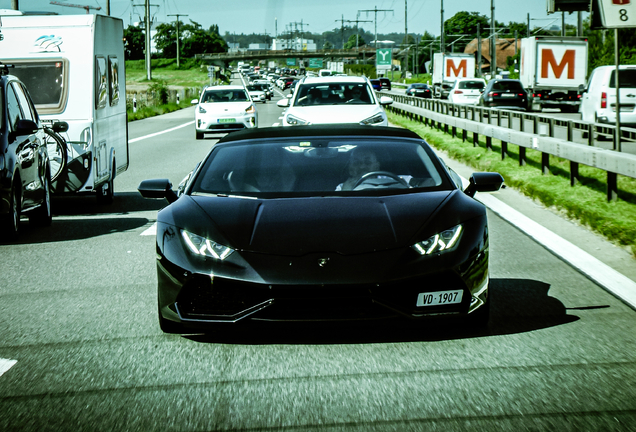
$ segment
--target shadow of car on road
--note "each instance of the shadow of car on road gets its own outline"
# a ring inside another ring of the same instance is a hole
[[[557,299],[548,295],[550,285],[539,281],[524,279],[491,279],[491,315],[489,327],[480,329],[452,319],[419,321],[397,320],[372,322],[310,323],[286,322],[288,323],[248,322],[243,325],[218,329],[209,333],[183,336],[193,341],[203,343],[248,344],[348,344],[371,343],[391,343],[446,340],[483,337],[529,332],[574,322],[580,318],[568,314],[564,305]]]
[[[145,217],[132,216],[135,212],[151,211],[155,213],[168,204],[165,200],[152,200],[144,199],[138,192],[116,193],[113,203],[109,205],[98,204],[94,197],[81,196],[55,197],[52,200],[53,221],[50,227],[37,227],[31,226],[27,219],[23,218],[21,222],[21,232],[18,241],[9,242],[3,238],[0,238],[0,244],[32,244],[67,241],[86,239],[118,232],[132,231],[148,225],[153,221]]]

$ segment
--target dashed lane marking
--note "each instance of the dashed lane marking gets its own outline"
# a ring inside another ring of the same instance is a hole
[[[5,359],[0,358],[0,376],[2,375],[6,372],[17,363],[17,360]]]

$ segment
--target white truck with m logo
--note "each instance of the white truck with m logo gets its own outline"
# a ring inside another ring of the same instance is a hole
[[[559,108],[564,112],[578,112],[580,101],[578,89],[581,84],[585,84],[587,76],[588,52],[588,46],[587,39],[578,37],[566,37],[539,36],[521,39],[521,48],[520,81],[528,92],[530,109],[538,111],[544,108]]]

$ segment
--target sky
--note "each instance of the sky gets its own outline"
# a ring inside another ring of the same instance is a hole
[[[440,35],[442,2],[444,9],[444,20],[461,11],[475,12],[490,17],[492,2],[495,8],[495,20],[501,22],[526,22],[529,14],[532,28],[561,24],[561,13],[547,15],[545,0],[510,1],[506,0],[290,0],[150,0],[154,24],[176,21],[175,14],[181,14],[180,21],[185,22],[192,20],[207,28],[214,24],[218,25],[222,36],[227,32],[239,34],[265,33],[273,37],[290,29],[295,29],[318,33],[340,28],[342,24],[353,27],[357,19],[359,26],[372,33],[376,30],[380,34],[405,32],[405,14],[407,18],[407,29],[410,34],[423,34],[425,30],[436,36]],[[124,27],[143,20],[145,0],[110,0],[110,15],[123,19]],[[19,0],[20,9],[26,11],[51,11],[61,14],[85,14],[85,9],[75,7],[52,5],[49,0]],[[101,7],[101,10],[91,10],[91,13],[106,14],[108,0],[56,0],[57,2],[84,6]],[[577,19],[576,14],[565,14],[566,24],[576,25]],[[0,0],[0,9],[12,9],[12,0]]]

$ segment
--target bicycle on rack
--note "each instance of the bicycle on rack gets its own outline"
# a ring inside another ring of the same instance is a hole
[[[58,177],[65,171],[67,163],[68,153],[67,143],[61,133],[68,131],[68,124],[65,122],[54,122],[50,125],[45,123],[43,126],[43,130],[47,135],[47,150],[50,162],[51,182],[55,182]]]

